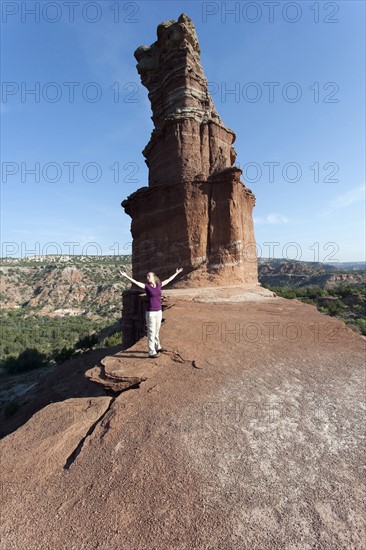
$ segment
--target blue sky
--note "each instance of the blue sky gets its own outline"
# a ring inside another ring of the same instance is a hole
[[[76,3],[72,10],[62,2],[38,2],[39,12],[31,15],[37,2],[2,2],[2,133],[1,226],[2,256],[23,257],[31,253],[122,254],[131,251],[130,220],[119,203],[138,188],[147,185],[147,169],[141,152],[149,140],[152,129],[151,112],[146,89],[141,85],[133,52],[142,44],[149,45],[156,40],[156,27],[161,22],[187,13],[194,21],[201,49],[201,60],[217,111],[225,124],[236,132],[237,163],[243,170],[242,180],[257,196],[254,212],[255,234],[259,255],[314,261],[361,261],[365,259],[365,164],[365,58],[364,1],[318,2],[275,2],[268,6],[268,2],[153,2],[122,2],[106,1]]]

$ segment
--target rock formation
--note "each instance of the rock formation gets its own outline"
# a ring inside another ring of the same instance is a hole
[[[236,153],[233,147],[236,134],[221,121],[207,89],[207,82],[200,61],[200,49],[193,22],[183,13],[177,21],[172,20],[161,23],[157,29],[157,41],[150,46],[140,46],[134,53],[142,83],[148,90],[152,108],[154,128],[149,142],[143,151],[149,171],[149,185],[139,189],[122,202],[125,212],[132,217],[131,231],[133,239],[132,252],[132,277],[145,281],[147,271],[155,271],[162,278],[170,276],[177,266],[183,266],[182,276],[173,282],[176,288],[258,283],[257,263],[252,214],[255,198],[253,194],[240,180],[241,170],[234,166]]]
[[[171,307],[166,311],[161,337],[167,350],[158,359],[145,360],[147,341],[145,336],[126,352],[117,347],[92,350],[71,359],[39,377],[27,392],[17,397],[18,409],[2,421],[0,492],[1,499],[0,548],[6,550],[87,550],[300,549],[365,550],[364,475],[364,405],[366,398],[364,358],[365,339],[333,317],[324,316],[311,305],[278,297],[246,302],[221,301],[221,293],[228,293],[228,288],[206,289],[212,303],[177,299],[173,288]],[[86,369],[101,363],[107,375],[119,384],[129,378],[148,378],[138,386],[105,388],[88,380]]]

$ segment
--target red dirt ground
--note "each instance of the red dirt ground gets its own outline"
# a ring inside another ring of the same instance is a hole
[[[82,549],[124,550],[365,549],[364,429],[365,391],[365,338],[354,333],[341,322],[318,312],[313,306],[279,298],[252,297],[245,301],[211,295],[211,301],[202,302],[170,291],[163,315],[160,344],[168,350],[155,359],[148,359],[146,336],[126,351],[119,347],[90,352],[58,366],[32,389],[32,399],[5,423],[1,449],[1,548],[5,550]],[[143,370],[147,378],[139,387],[125,391],[116,396],[86,378],[84,372],[106,357],[117,367]]]

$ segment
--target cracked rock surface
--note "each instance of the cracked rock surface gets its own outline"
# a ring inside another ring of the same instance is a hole
[[[147,343],[146,336],[126,351],[118,347],[91,352],[62,364],[27,395],[35,403],[22,406],[12,420],[13,430],[1,439],[1,547],[7,549],[87,549],[232,550],[253,549],[364,548],[364,465],[365,339],[348,329],[342,322],[319,313],[313,306],[280,298],[243,302],[199,302],[171,297],[171,307],[162,313],[161,345],[168,350],[155,359],[146,359]],[[107,390],[84,375],[102,361],[110,376],[131,375],[146,376],[139,386],[107,395]],[[45,405],[48,391],[54,402]]]

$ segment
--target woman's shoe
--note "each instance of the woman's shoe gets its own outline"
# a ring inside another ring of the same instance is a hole
[[[159,354],[157,353],[155,354],[150,354],[149,353],[148,358],[155,358],[159,357]]]
[[[156,351],[159,352],[163,352],[167,350],[164,348],[160,348]]]

